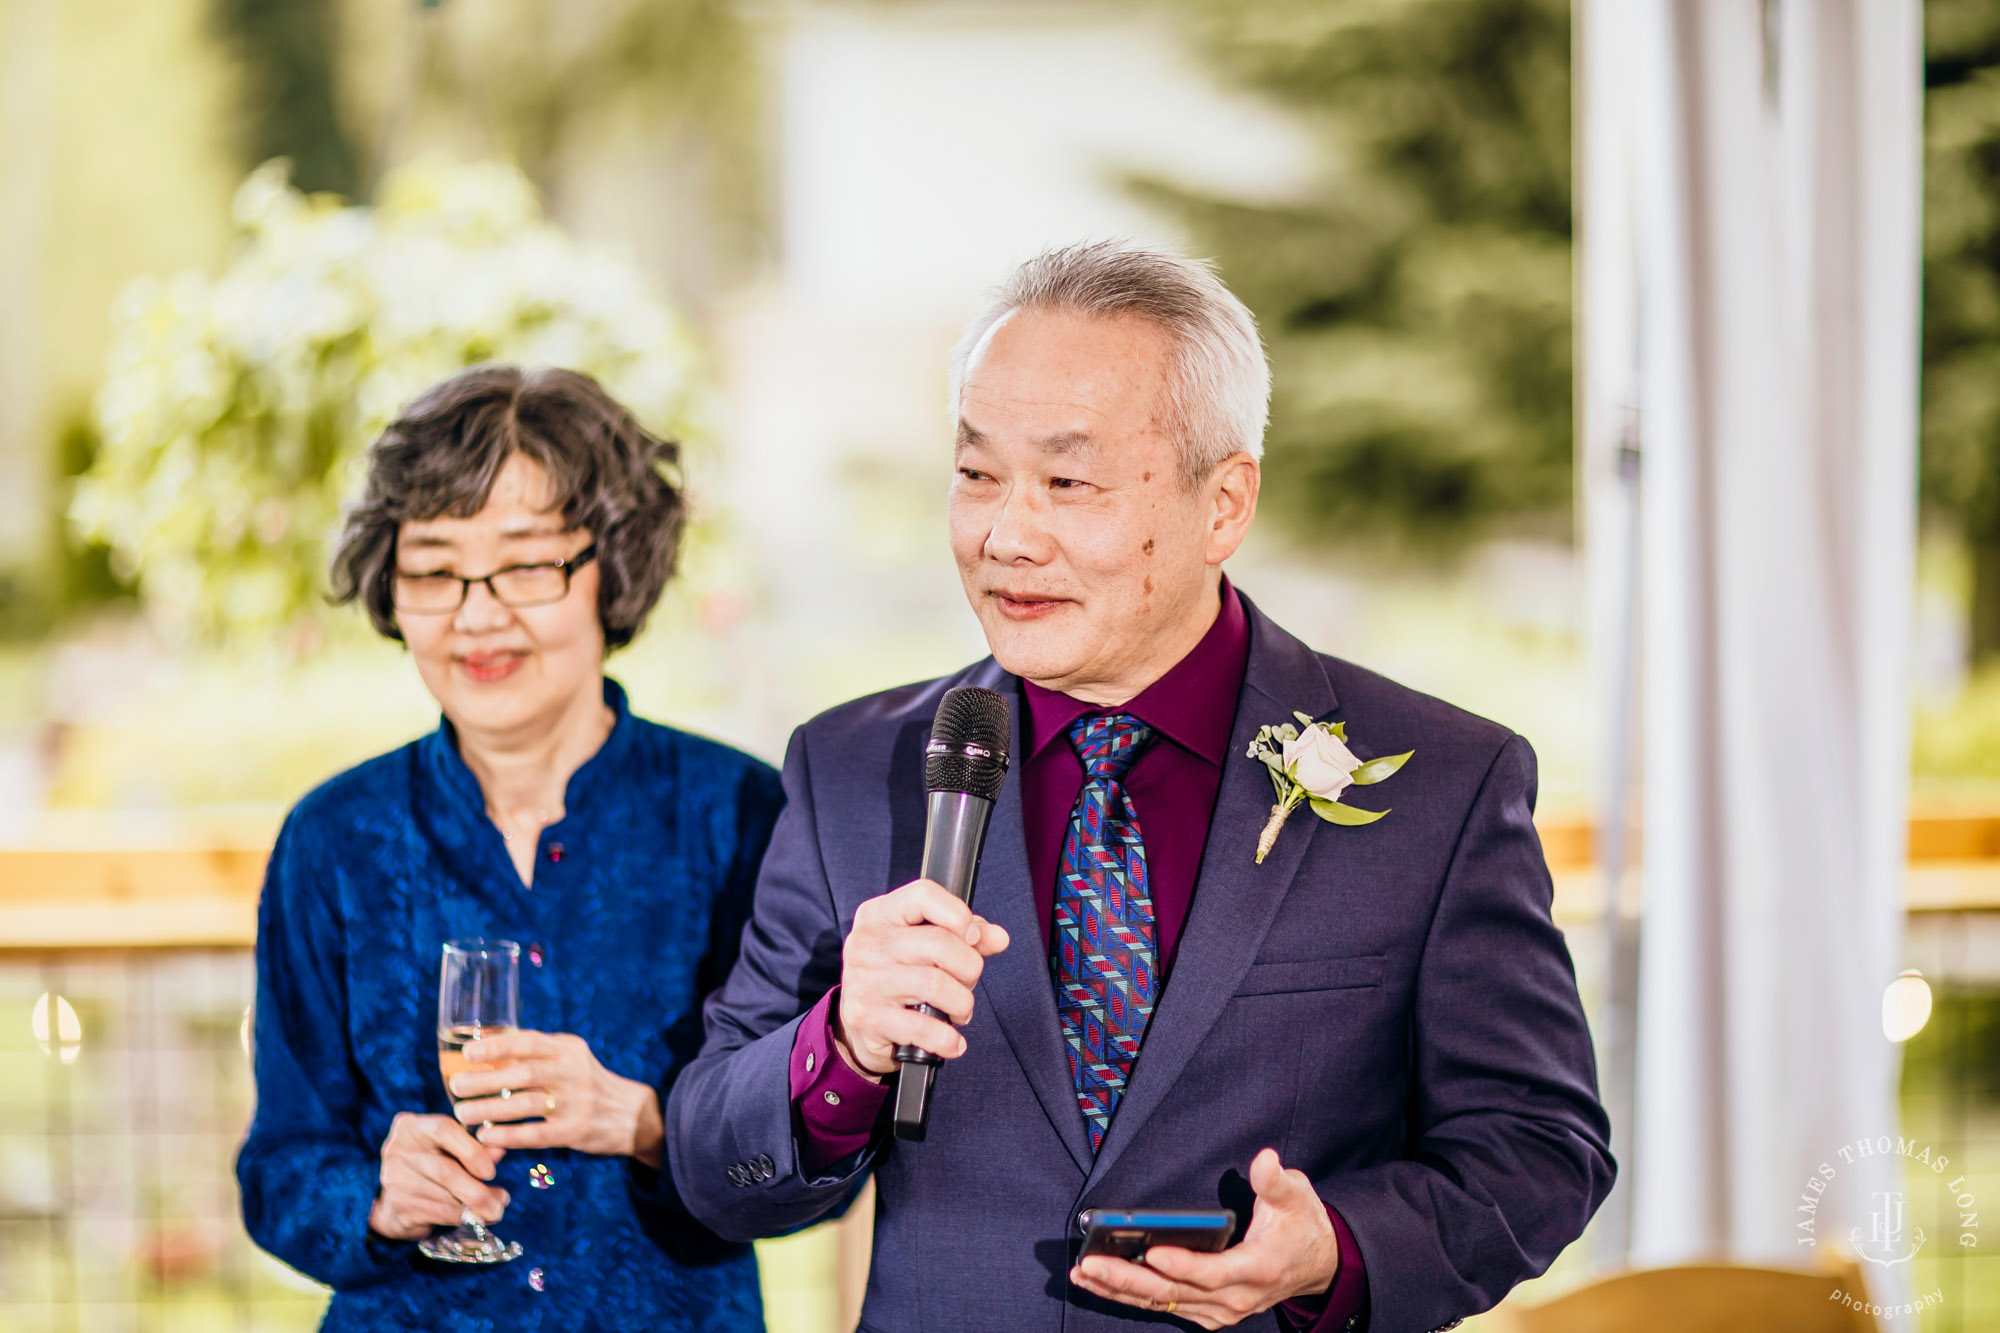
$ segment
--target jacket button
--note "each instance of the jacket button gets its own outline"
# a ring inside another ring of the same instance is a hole
[[[775,1163],[769,1155],[760,1155],[757,1160],[758,1171],[760,1180],[766,1180],[775,1175]]]
[[[742,1164],[733,1164],[727,1168],[726,1175],[730,1182],[737,1187],[742,1187],[748,1183]]]

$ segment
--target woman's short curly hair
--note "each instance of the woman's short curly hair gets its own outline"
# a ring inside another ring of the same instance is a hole
[[[473,367],[419,395],[370,447],[363,498],[347,515],[331,566],[332,599],[337,605],[359,600],[379,633],[400,641],[392,597],[398,531],[403,522],[475,515],[484,507],[504,462],[518,452],[544,468],[567,526],[592,532],[600,571],[598,612],[608,650],[632,641],[658,600],[674,568],[686,513],[683,492],[670,475],[679,467],[679,445],[650,433],[591,377],[563,369],[529,370],[498,364]]]

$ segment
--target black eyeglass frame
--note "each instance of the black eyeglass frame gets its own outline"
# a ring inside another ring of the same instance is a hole
[[[565,559],[507,566],[478,577],[456,575],[443,571],[414,574],[390,568],[390,596],[392,605],[398,612],[423,615],[454,614],[463,608],[473,584],[484,584],[490,596],[501,605],[515,609],[556,604],[568,596],[575,571],[597,557],[597,545],[593,542],[575,555]],[[508,601],[493,581],[506,574],[538,569],[557,569],[564,575],[563,591],[556,596],[524,602]],[[395,595],[401,579],[455,579],[460,585],[460,598],[449,607],[415,608],[404,606]]]

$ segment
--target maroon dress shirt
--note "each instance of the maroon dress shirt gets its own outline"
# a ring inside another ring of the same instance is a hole
[[[1162,990],[1171,983],[1172,966],[1193,895],[1218,792],[1249,652],[1251,629],[1241,601],[1225,578],[1216,619],[1195,649],[1127,704],[1114,708],[1094,705],[1023,680],[1026,750],[1021,772],[1024,830],[1044,955],[1048,955],[1062,842],[1083,782],[1083,764],[1065,735],[1071,722],[1093,713],[1130,713],[1157,732],[1123,779],[1141,829],[1153,899]],[[798,1032],[789,1070],[806,1172],[815,1175],[865,1147],[872,1139],[891,1088],[848,1068],[830,1037],[838,986],[809,1011]],[[1328,1207],[1341,1255],[1335,1283],[1326,1295],[1283,1303],[1282,1312],[1314,1333],[1348,1329],[1365,1302],[1366,1288],[1359,1250],[1339,1213]]]

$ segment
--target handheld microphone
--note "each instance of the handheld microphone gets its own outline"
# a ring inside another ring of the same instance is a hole
[[[938,707],[926,750],[925,777],[929,800],[921,876],[936,882],[963,901],[970,902],[976,869],[990,815],[1008,769],[1011,722],[1007,701],[997,692],[976,686],[947,690]],[[941,1058],[919,1047],[903,1045],[894,1049],[898,1068],[892,1115],[895,1137],[919,1142],[926,1137],[932,1083]],[[915,1009],[942,1020],[942,1012],[921,1003]]]

